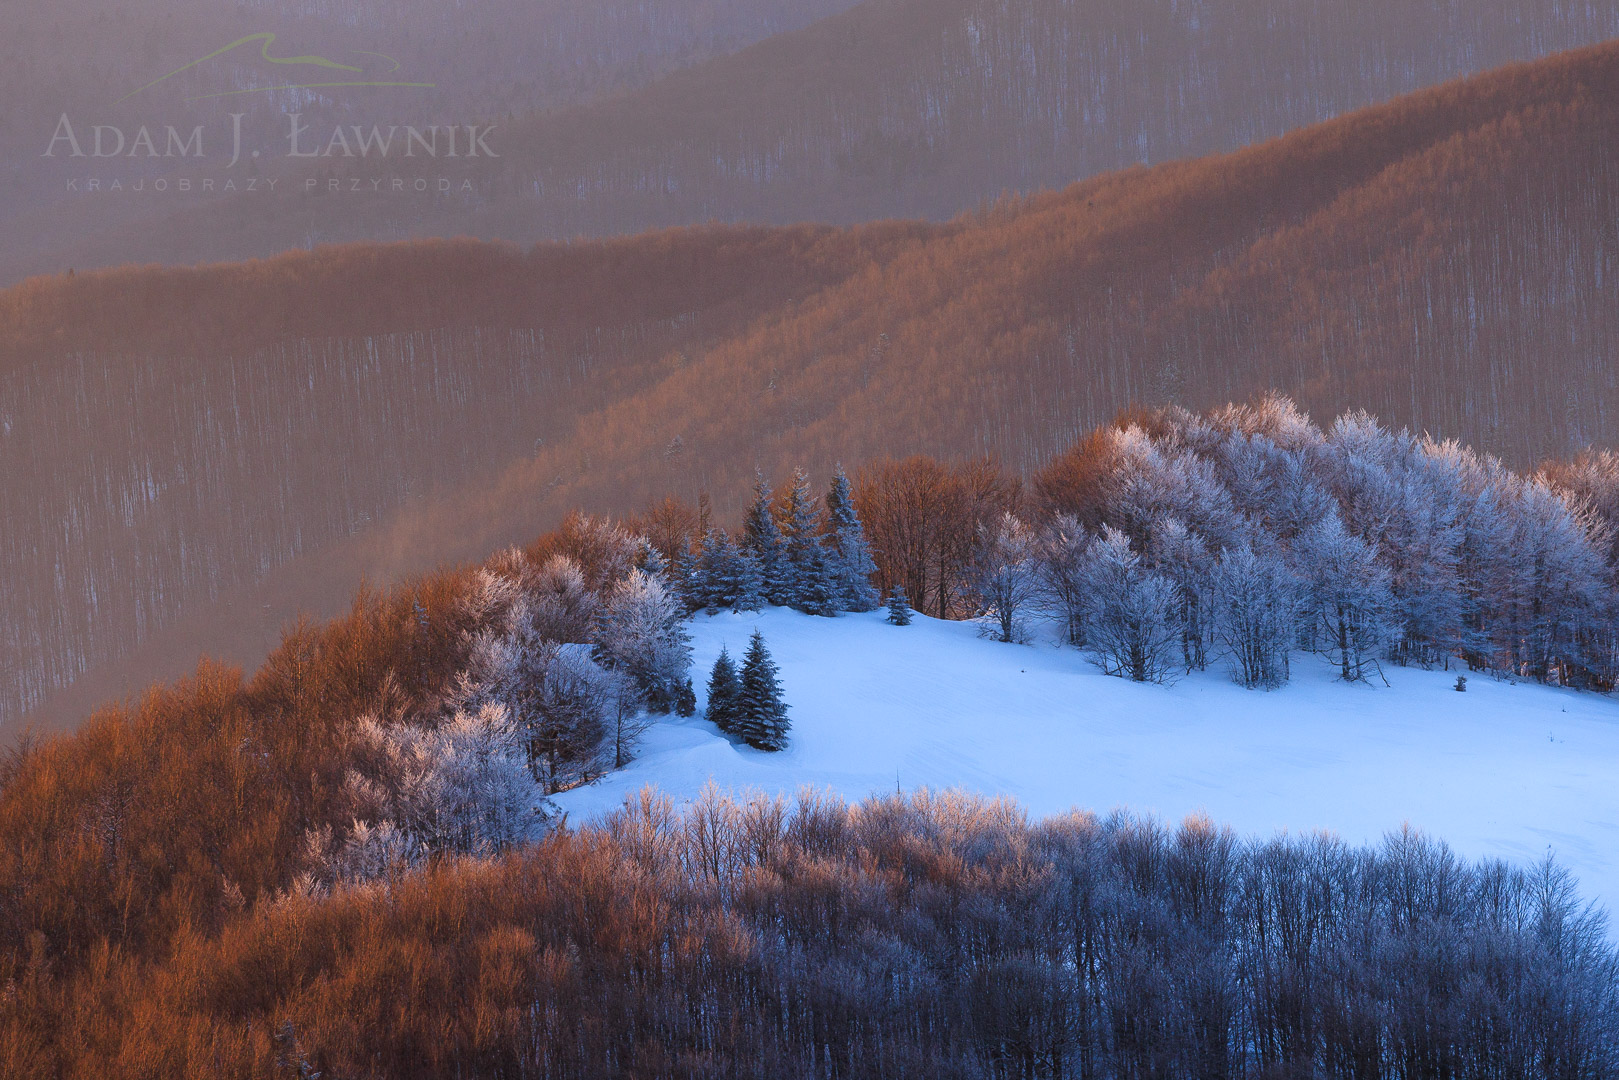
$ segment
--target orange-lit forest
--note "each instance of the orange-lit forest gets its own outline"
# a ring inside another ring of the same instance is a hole
[[[1277,387],[1323,418],[1353,406],[1529,464],[1614,440],[1615,133],[1619,50],[1602,46],[1425,92],[1231,155],[1117,174],[938,225],[893,225],[852,230],[702,230],[520,251],[462,245],[316,251],[238,267],[124,271],[39,279],[0,295],[0,450],[7,471],[4,581],[10,716],[69,683],[104,697],[140,684],[108,661],[149,645],[139,676],[181,669],[206,646],[251,661],[299,604],[323,612],[357,583],[473,556],[552,524],[572,504],[622,511],[663,493],[740,492],[755,469],[802,462],[818,473],[913,449],[951,458],[990,456],[1026,475],[1098,420],[1131,403],[1211,405]]]

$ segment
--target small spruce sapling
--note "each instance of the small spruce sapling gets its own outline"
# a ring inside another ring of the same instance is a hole
[[[903,586],[898,586],[891,592],[888,602],[888,613],[887,622],[897,626],[909,626],[912,621],[912,612]]]

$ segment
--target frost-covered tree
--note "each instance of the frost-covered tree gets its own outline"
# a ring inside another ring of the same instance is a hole
[[[1238,542],[1243,532],[1240,519],[1212,464],[1175,444],[1160,445],[1138,426],[1114,433],[1115,475],[1110,482],[1105,522],[1125,533],[1138,551],[1151,551],[1155,531],[1167,521],[1177,521],[1217,550]]]
[[[895,586],[891,593],[887,602],[887,622],[897,626],[909,626],[913,618],[913,612],[909,603],[903,586]]]
[[[525,745],[533,774],[548,793],[566,790],[597,776],[606,766],[604,759],[608,737],[625,680],[594,662],[582,646],[560,646],[549,642],[524,650],[515,660],[503,695],[510,704],[512,720]]]
[[[642,737],[652,725],[653,719],[646,709],[643,697],[630,679],[620,674],[610,706],[610,736],[614,769],[622,769],[632,760]]]
[[[763,595],[769,604],[785,605],[791,602],[785,540],[775,516],[770,485],[761,473],[756,480],[753,499],[744,518],[742,547],[758,560]]]
[[[1061,620],[1065,642],[1080,647],[1085,644],[1085,614],[1089,607],[1089,590],[1086,582],[1087,554],[1092,539],[1074,515],[1064,514],[1056,517],[1044,533],[1039,564],[1043,605]]]
[[[1279,558],[1257,554],[1249,547],[1226,551],[1215,565],[1212,576],[1213,620],[1216,632],[1231,659],[1234,679],[1243,687],[1271,689],[1287,682],[1290,674],[1289,657],[1297,636],[1298,606],[1295,581],[1285,564]]]
[[[1035,533],[1009,511],[999,517],[981,527],[982,534],[974,567],[972,585],[982,607],[981,631],[1004,643],[1027,641],[1026,619],[1040,593],[1039,549]]]
[[[783,702],[777,667],[770,654],[760,633],[755,630],[742,666],[733,732],[756,750],[781,751],[787,746],[790,723],[787,716],[788,706]]]
[[[519,735],[505,707],[491,702],[475,712],[458,711],[438,723],[408,722],[385,725],[370,717],[357,724],[355,759],[366,764],[349,775],[343,787],[356,815],[354,827],[335,845],[330,838],[311,838],[312,853],[329,880],[370,880],[438,854],[490,855],[535,838],[548,824],[552,811],[530,774]]]
[[[842,610],[863,612],[875,610],[879,605],[879,594],[873,583],[877,568],[854,502],[852,487],[843,469],[839,465],[825,499],[826,532],[835,606]]]
[[[785,510],[785,520],[782,527],[784,551],[785,594],[791,607],[808,614],[830,616],[836,613],[834,579],[820,535],[820,513],[807,475],[801,467],[795,471]]]
[[[1519,481],[1511,505],[1513,571],[1506,603],[1501,605],[1500,617],[1510,637],[1510,651],[1515,669],[1527,677],[1569,685],[1583,685],[1589,680],[1592,657],[1586,652],[1593,632],[1613,625],[1613,598],[1596,524],[1585,517],[1590,511],[1572,506],[1539,479]]]
[[[737,711],[742,688],[739,672],[727,649],[723,647],[711,671],[707,686],[707,702],[704,715],[723,733],[734,734],[736,730]]]
[[[1214,559],[1202,537],[1191,531],[1178,519],[1171,517],[1160,522],[1153,530],[1148,562],[1149,568],[1174,584],[1175,594],[1175,620],[1180,630],[1182,661],[1187,672],[1206,668],[1208,648],[1214,633],[1210,612]]]
[[[1331,661],[1346,682],[1364,681],[1377,670],[1378,658],[1398,638],[1399,630],[1391,618],[1393,602],[1388,571],[1378,563],[1374,546],[1348,532],[1339,516],[1334,513],[1302,534],[1293,545],[1293,571],[1303,584],[1302,595],[1306,624],[1310,627],[1316,650]]]
[[[561,642],[586,643],[590,641],[598,606],[597,599],[587,586],[584,575],[577,563],[567,555],[554,556],[523,583],[528,617],[535,633],[543,639]]]
[[[1176,671],[1181,631],[1175,621],[1176,591],[1173,582],[1148,570],[1123,533],[1109,526],[1087,551],[1085,578],[1092,602],[1086,616],[1088,646],[1093,649],[1104,672],[1140,682],[1169,682]]]
[[[659,579],[636,569],[610,593],[597,624],[595,656],[604,666],[628,675],[651,711],[664,713],[672,709],[689,672],[691,652],[689,636],[682,622],[682,613]]]

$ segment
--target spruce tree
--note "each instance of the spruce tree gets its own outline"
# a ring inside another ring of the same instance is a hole
[[[887,621],[896,626],[909,626],[912,621],[912,611],[908,602],[903,586],[896,586],[890,595],[888,602],[888,616]]]
[[[715,570],[717,559],[717,548],[721,535],[715,530],[710,530],[704,535],[699,550],[691,560],[683,577],[683,598],[688,612],[704,611],[712,616],[719,608]]]
[[[789,495],[784,529],[788,602],[796,609],[809,614],[829,616],[836,614],[834,583],[827,552],[821,545],[819,519],[809,480],[803,469],[795,470],[793,487]]]
[[[736,730],[737,710],[742,688],[740,675],[727,649],[723,648],[713,667],[707,688],[707,701],[705,716],[723,733],[734,734]]]
[[[760,560],[752,551],[732,549],[735,555],[735,594],[730,605],[734,612],[756,612],[762,610],[767,601],[763,568]]]
[[[756,480],[753,499],[744,521],[743,548],[758,558],[762,581],[764,598],[771,604],[784,605],[790,602],[784,538],[775,517],[771,488],[761,473]]]
[[[832,548],[828,553],[835,606],[843,610],[862,612],[877,609],[880,594],[870,582],[877,569],[853,500],[852,486],[840,465],[825,500],[827,523],[826,532]]]
[[[780,751],[786,748],[790,723],[787,718],[788,708],[782,700],[777,668],[766,647],[760,631],[754,631],[741,673],[741,687],[736,710],[735,733],[753,748],[768,751]]]

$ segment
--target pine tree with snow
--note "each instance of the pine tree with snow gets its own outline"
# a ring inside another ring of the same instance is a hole
[[[707,688],[706,718],[722,732],[728,734],[734,733],[737,716],[738,703],[742,689],[740,674],[726,648],[723,647],[712,669]]]
[[[756,480],[753,500],[744,519],[743,548],[757,558],[761,575],[763,596],[768,603],[785,606],[791,599],[789,588],[784,538],[775,516],[770,486],[761,473]]]
[[[796,470],[786,509],[786,520],[783,527],[787,594],[791,607],[808,614],[830,616],[836,614],[834,582],[826,550],[821,546],[819,516],[807,474],[801,468]]]
[[[842,610],[862,612],[875,610],[879,604],[879,594],[871,581],[877,570],[864,530],[853,501],[852,487],[843,469],[839,466],[825,499],[827,537],[830,544],[828,554],[835,606]]]
[[[739,613],[761,611],[768,601],[766,594],[764,569],[761,560],[752,551],[736,549],[733,545],[735,583],[734,594],[729,605],[732,611]]]
[[[759,593],[756,563],[750,567],[751,556],[739,550],[734,541],[722,530],[712,529],[707,533],[686,577],[685,603],[688,612],[704,611],[711,615],[723,609],[742,610],[757,610],[759,605],[753,598]]]
[[[887,622],[897,626],[909,626],[912,621],[913,613],[908,601],[903,586],[897,586],[891,591],[887,606],[888,613]]]
[[[721,606],[720,590],[716,577],[716,568],[720,560],[720,548],[724,540],[724,534],[717,530],[710,529],[704,535],[699,548],[683,575],[683,599],[686,610],[690,613],[703,611],[711,615],[717,613]]]
[[[790,726],[787,716],[788,706],[782,701],[778,670],[766,647],[761,633],[755,629],[742,667],[740,692],[736,706],[734,733],[753,748],[768,751],[780,751],[786,748]]]
[[[659,578],[667,584],[671,574],[671,565],[658,548],[646,541],[643,551],[643,560],[641,569],[648,574]]]
[[[695,691],[692,681],[689,677],[682,682],[676,697],[674,710],[677,716],[687,718],[694,716],[696,711],[696,704]]]

